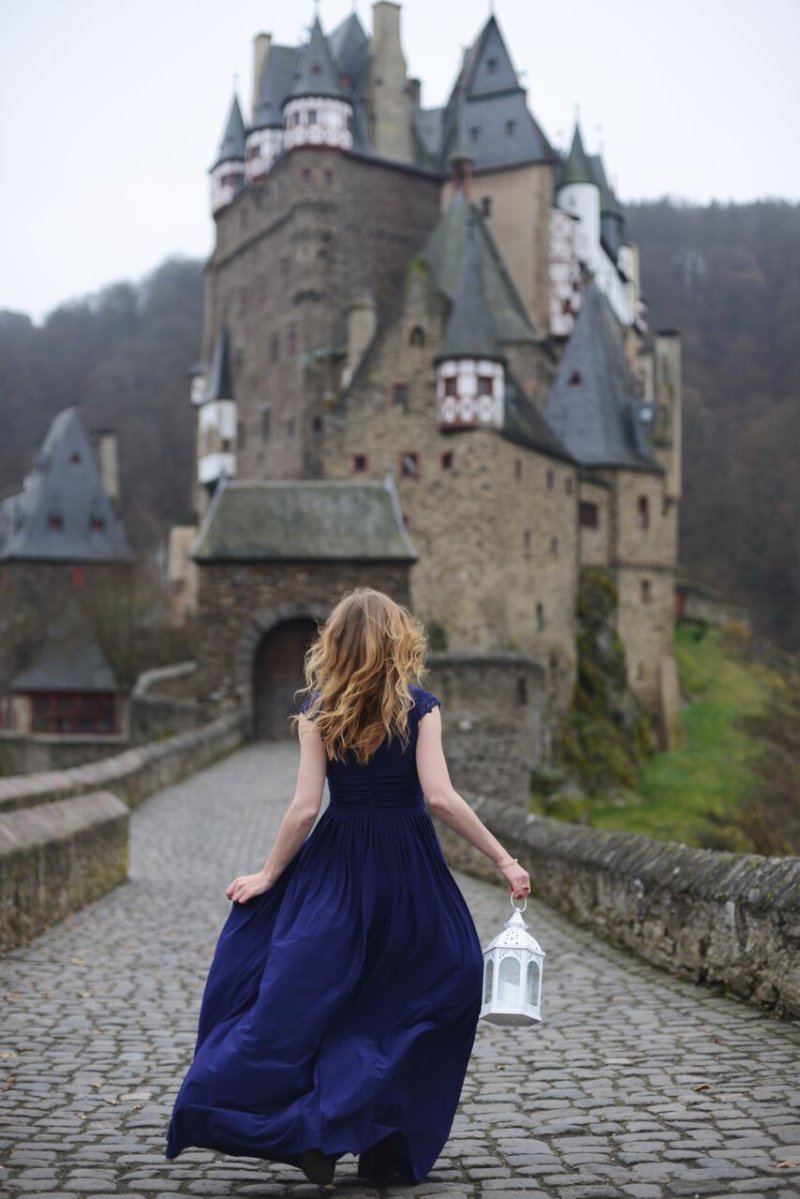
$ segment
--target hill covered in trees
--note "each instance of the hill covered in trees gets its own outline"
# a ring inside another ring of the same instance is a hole
[[[682,333],[684,364],[684,490],[680,534],[681,572],[718,588],[731,599],[751,607],[757,629],[790,650],[800,650],[800,474],[794,462],[800,445],[800,206],[770,200],[747,205],[688,206],[665,200],[628,206],[628,231],[640,248],[651,328],[674,327]],[[199,354],[202,313],[202,264],[174,258],[140,284],[118,283],[95,296],[59,307],[39,328],[21,314],[0,312],[0,497],[18,490],[54,413],[78,400],[88,428],[111,427],[118,432],[125,521],[136,549],[152,550],[172,524],[189,520],[195,415],[188,402],[188,370]]]

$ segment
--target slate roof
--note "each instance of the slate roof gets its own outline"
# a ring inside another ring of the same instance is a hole
[[[567,462],[574,463],[574,459],[567,449],[551,429],[533,401],[526,396],[514,377],[507,369],[505,375],[504,424],[501,435],[514,442]]]
[[[484,290],[480,251],[476,229],[477,213],[470,211],[466,226],[460,270],[452,299],[452,305],[446,327],[440,358],[478,358],[499,359],[503,357],[497,339],[493,320]]]
[[[229,339],[228,331],[226,326],[221,326],[214,349],[205,398],[206,401],[223,400],[231,400],[235,398],[230,360]]]
[[[520,85],[496,18],[491,15],[476,41],[467,53],[445,109],[420,115],[416,121],[418,136],[428,153],[430,137],[439,123],[438,166],[443,173],[448,171],[453,148],[466,131],[475,171],[536,162],[558,162],[558,156],[528,109],[524,90]]]
[[[352,91],[360,91],[365,81],[369,62],[370,42],[356,13],[352,12],[328,36],[329,47],[339,67],[340,77],[345,76],[351,80]]]
[[[225,162],[243,160],[245,156],[245,126],[237,96],[234,94],[230,112],[216,160],[211,169]]]
[[[401,516],[397,494],[391,481],[302,480],[292,481],[227,482],[218,487],[189,555],[200,563],[222,561],[412,561],[417,558]]]
[[[464,198],[459,191],[439,219],[422,253],[436,284],[449,301],[454,302],[461,277],[468,237],[474,238],[479,258],[484,297],[490,313],[496,339],[501,344],[536,340],[536,335],[520,298],[485,222],[477,208]]]
[[[36,456],[32,472],[26,477],[23,491],[4,500],[0,506],[0,561],[18,559],[85,562],[89,561],[128,562],[134,559],[122,525],[117,518],[102,485],[99,468],[76,408],[70,407],[59,413],[52,422],[44,442]],[[61,528],[51,528],[52,517],[60,517]],[[92,520],[102,523],[102,528],[92,529]]]
[[[315,18],[308,43],[301,49],[295,74],[287,98],[310,97],[328,97],[338,99],[347,99],[339,83],[339,74],[327,41],[322,31],[319,18]]]
[[[297,70],[300,51],[296,48],[272,44],[269,49],[260,79],[258,102],[253,117],[252,129],[273,128],[281,128],[283,124],[283,106]]]
[[[557,190],[569,184],[590,183],[599,186],[596,170],[584,148],[579,124],[576,120],[576,123],[570,150],[566,157],[562,160],[558,172],[556,186]]]
[[[27,667],[11,681],[11,690],[20,693],[47,691],[112,692],[118,690],[118,683],[87,619],[74,596],[46,635],[44,642]]]
[[[567,343],[545,410],[545,416],[550,427],[576,459],[585,466],[607,466],[661,472],[663,467],[652,457],[648,444],[648,426],[642,415],[648,412],[636,395],[636,384],[625,356],[620,326],[608,301],[596,283],[592,282],[587,289],[571,335]]]

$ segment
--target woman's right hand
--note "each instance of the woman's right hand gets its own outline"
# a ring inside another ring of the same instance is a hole
[[[501,869],[501,873],[508,884],[511,897],[517,899],[527,898],[531,891],[529,874],[516,860],[512,860]]]

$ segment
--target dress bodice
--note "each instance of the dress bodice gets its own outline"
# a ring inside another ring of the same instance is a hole
[[[330,807],[333,812],[345,814],[381,810],[418,809],[425,805],[416,765],[416,749],[419,721],[436,706],[440,706],[440,699],[420,687],[411,685],[409,690],[415,704],[408,714],[408,745],[404,748],[398,736],[384,741],[365,764],[358,763],[353,753],[349,751],[344,762],[328,760],[326,771],[330,797]],[[302,713],[312,703],[309,696],[299,708]]]

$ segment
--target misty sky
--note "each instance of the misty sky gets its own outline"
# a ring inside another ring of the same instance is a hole
[[[252,36],[262,29],[282,43],[297,44],[314,15],[310,0],[0,0],[0,72],[2,179],[0,186],[0,307],[29,312],[37,319],[62,302],[123,278],[137,280],[173,253],[205,258],[212,246],[207,173],[220,139],[236,76],[245,115],[250,113]],[[776,198],[800,201],[800,164],[795,120],[800,108],[800,0],[561,0],[496,0],[494,7],[535,116],[559,149],[570,139],[577,105],[588,150],[603,150],[609,175],[622,201],[666,195],[700,202]],[[402,7],[403,41],[410,72],[423,80],[423,105],[443,104],[455,77],[463,47],[473,41],[491,10],[487,0],[406,0]],[[320,17],[327,32],[352,9],[351,0],[321,0]],[[355,9],[369,32],[371,3],[359,0]]]

